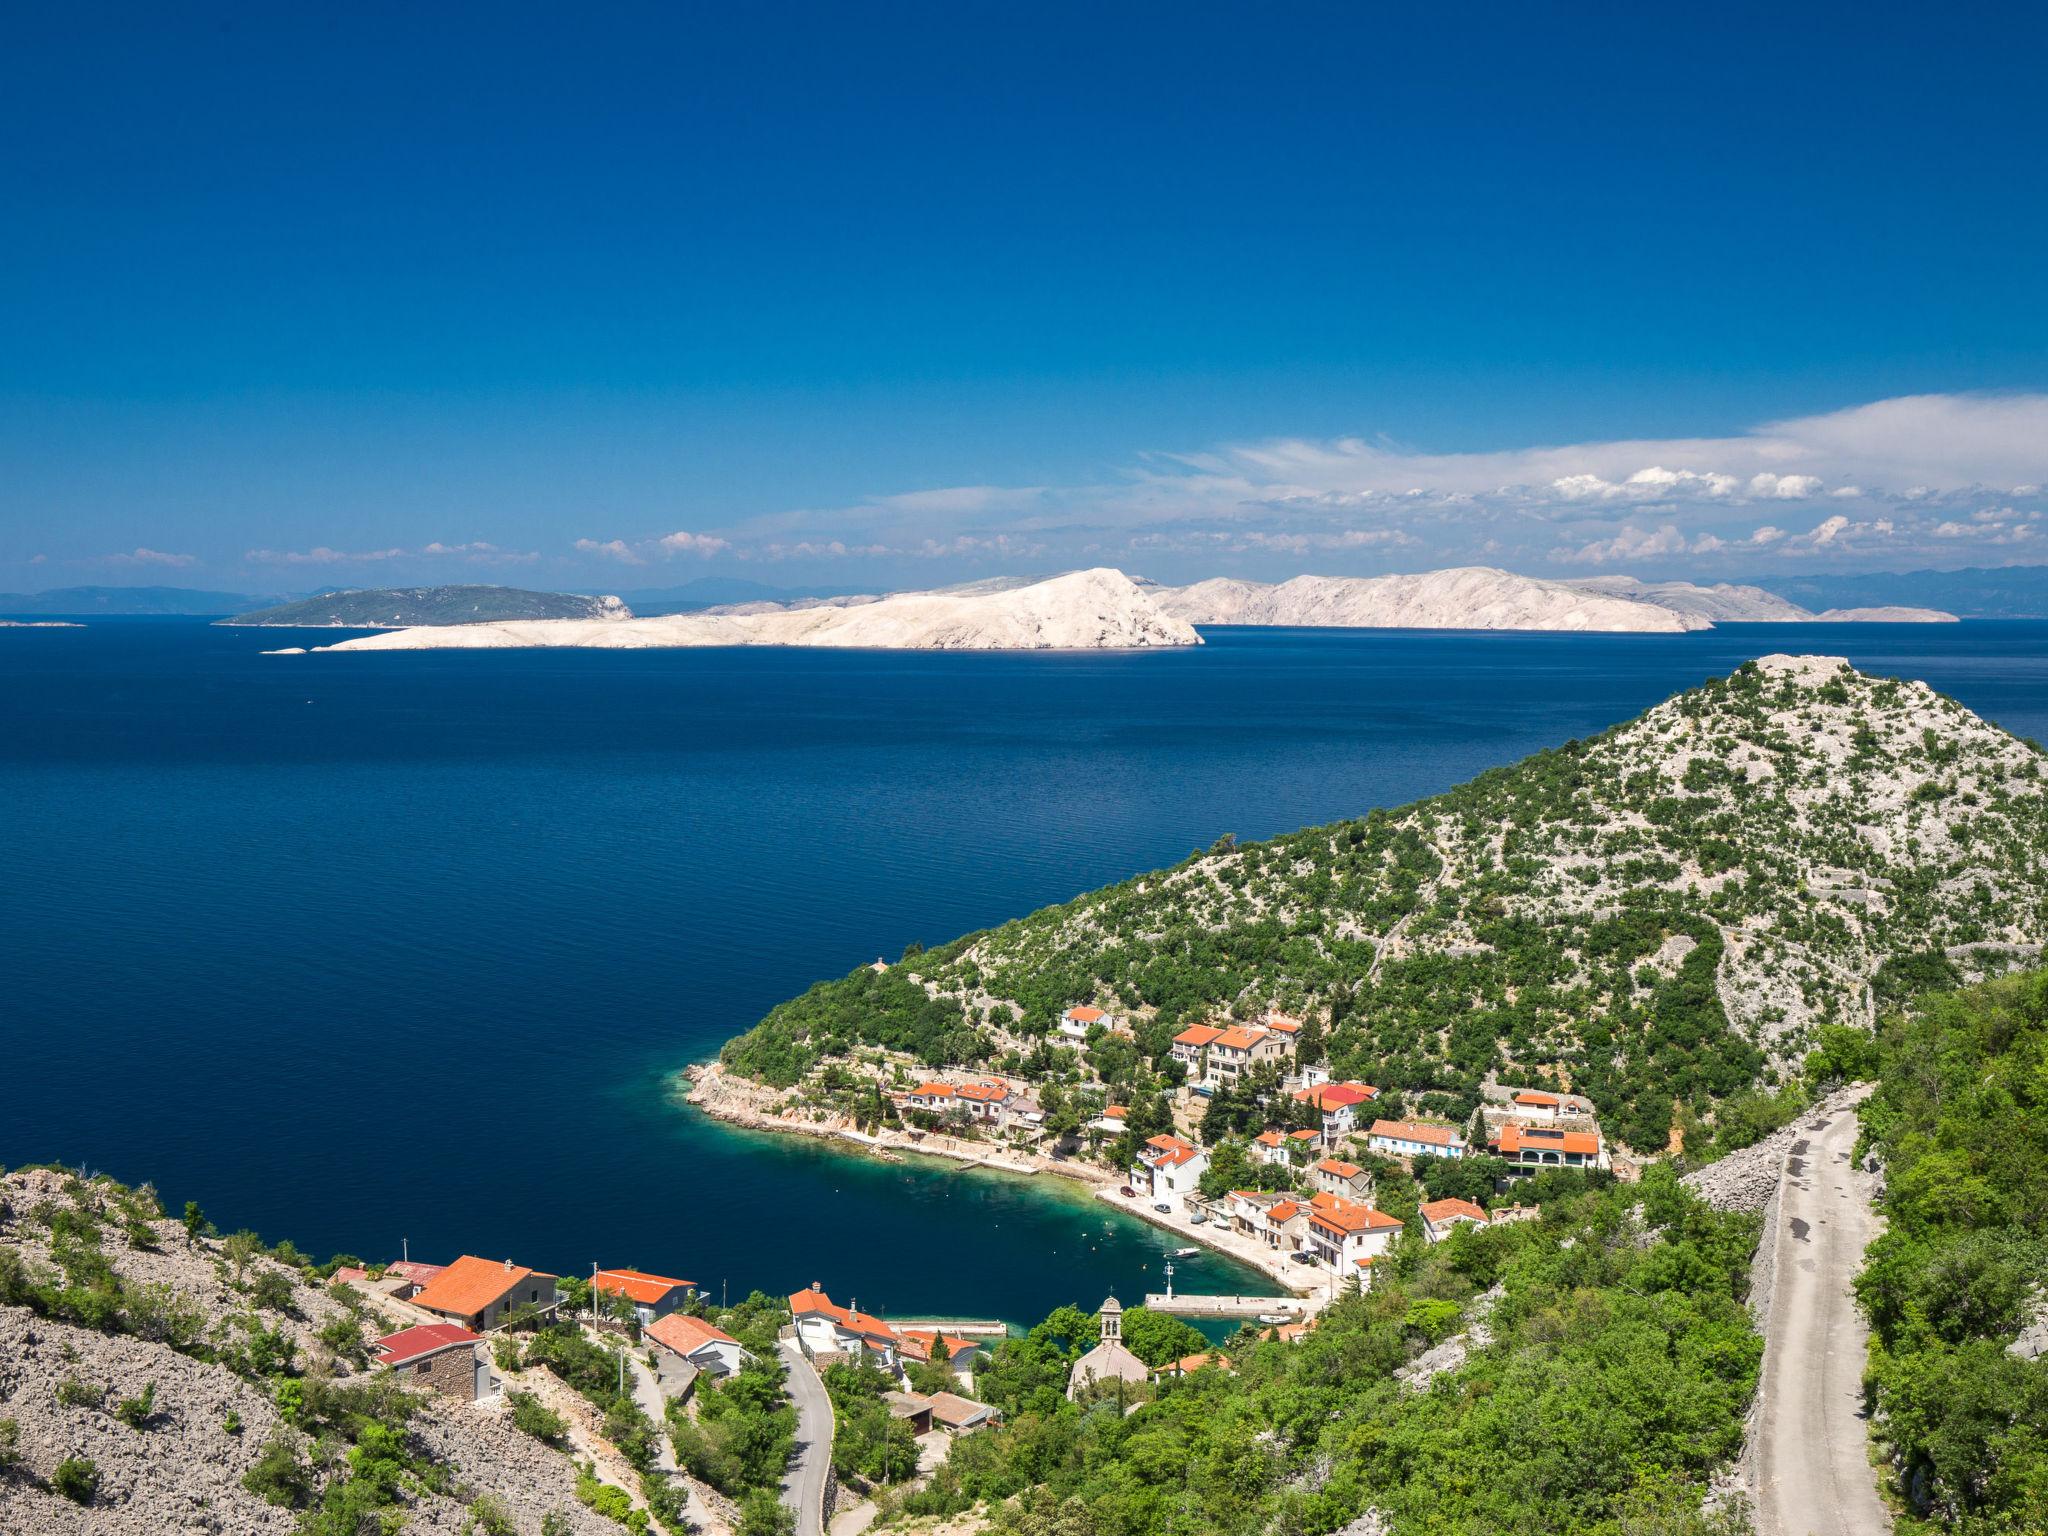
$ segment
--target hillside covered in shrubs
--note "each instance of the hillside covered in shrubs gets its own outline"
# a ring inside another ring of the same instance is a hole
[[[1922,988],[2001,972],[2037,953],[2048,928],[2048,792],[2043,753],[1918,682],[1864,676],[1835,658],[1767,656],[1589,740],[1569,742],[1423,802],[1250,845],[1222,841],[1177,865],[828,983],[780,1006],[722,1055],[732,1070],[782,1087],[863,1044],[906,1050],[931,1067],[996,1061],[1045,1036],[1065,1007],[1094,1002],[1133,1022],[1137,1051],[1112,1037],[1090,1071],[1111,1086],[1173,1072],[1165,1048],[1185,1024],[1281,1007],[1311,1019],[1304,1053],[1326,1051],[1332,1072],[1400,1091],[1412,1108],[1463,1118],[1489,1072],[1515,1081],[1552,1068],[1593,1099],[1611,1133],[1638,1150],[1661,1151],[1676,1120],[1711,1119],[1721,1103],[1755,1089],[1831,1023],[1868,1027],[1883,1007]]]

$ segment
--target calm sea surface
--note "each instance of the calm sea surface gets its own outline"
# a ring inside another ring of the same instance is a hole
[[[86,1163],[311,1250],[443,1260],[468,1250],[568,1272],[627,1263],[741,1291],[810,1282],[899,1316],[938,1310],[1030,1321],[1059,1304],[1156,1287],[1166,1237],[1051,1181],[888,1165],[717,1127],[669,1102],[667,1077],[817,978],[1007,918],[1181,856],[1227,831],[1252,838],[1399,803],[1629,716],[1677,690],[1770,650],[1827,651],[1881,673],[1923,678],[2016,733],[2048,738],[2048,625],[1730,627],[1678,638],[1222,630],[1184,654],[1023,656],[779,651],[377,653],[282,658],[257,653],[296,638],[181,621],[99,622],[82,629],[0,631],[0,1158]],[[1203,1257],[1176,1277],[1190,1289],[1252,1283],[1246,1271]]]

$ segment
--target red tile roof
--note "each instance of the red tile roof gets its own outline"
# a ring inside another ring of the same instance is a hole
[[[552,1282],[558,1277],[548,1273],[465,1254],[434,1276],[413,1299],[414,1304],[426,1309],[461,1316],[478,1315],[532,1277]]]
[[[1262,1029],[1242,1026],[1233,1026],[1222,1031],[1211,1043],[1217,1047],[1234,1050],[1249,1050],[1267,1037],[1267,1032]]]
[[[1433,1225],[1464,1218],[1482,1225],[1489,1221],[1486,1211],[1474,1203],[1460,1198],[1447,1198],[1424,1203],[1420,1207],[1420,1213],[1424,1219]]]
[[[1555,1107],[1561,1103],[1559,1096],[1539,1091],[1525,1090],[1516,1094],[1514,1102],[1520,1104]]]
[[[976,1342],[956,1335],[946,1335],[939,1331],[925,1330],[904,1330],[899,1333],[902,1355],[914,1361],[930,1361],[936,1342],[943,1337],[946,1344],[948,1361],[957,1361],[963,1351],[971,1351],[979,1347]]]
[[[602,1293],[623,1295],[635,1302],[647,1305],[658,1305],[678,1289],[689,1289],[695,1282],[650,1274],[631,1269],[619,1268],[598,1271],[593,1280],[593,1287]]]
[[[1277,1149],[1283,1145],[1284,1139],[1278,1130],[1267,1130],[1254,1139],[1255,1143]]]
[[[339,1266],[329,1278],[329,1283],[343,1283],[360,1285],[368,1281],[367,1269],[359,1266]]]
[[[1326,1158],[1315,1165],[1318,1172],[1323,1172],[1339,1178],[1348,1180],[1356,1178],[1363,1170],[1359,1166],[1334,1158]]]
[[[386,1266],[386,1275],[397,1275],[415,1284],[423,1285],[441,1273],[446,1266],[407,1261],[397,1261]]]
[[[1220,1353],[1204,1352],[1183,1357],[1161,1368],[1153,1374],[1184,1376],[1204,1368],[1212,1366],[1228,1372],[1234,1368],[1228,1358]]]
[[[658,1319],[644,1330],[645,1336],[667,1347],[677,1354],[687,1356],[713,1343],[738,1344],[734,1338],[701,1318],[678,1312]]]
[[[1194,1025],[1174,1036],[1173,1043],[1201,1047],[1205,1047],[1219,1038],[1224,1031],[1205,1025]]]
[[[1303,1129],[1290,1133],[1290,1139],[1299,1142],[1307,1143],[1320,1141],[1321,1135],[1318,1131]]]
[[[1379,1090],[1371,1085],[1355,1082],[1325,1084],[1295,1091],[1293,1097],[1296,1101],[1311,1104],[1326,1113],[1341,1107],[1367,1102],[1378,1097]]]
[[[451,1348],[479,1343],[483,1336],[457,1324],[441,1323],[414,1326],[377,1340],[374,1347],[378,1352],[381,1364],[398,1367]]]
[[[1082,1005],[1071,1008],[1067,1011],[1066,1017],[1077,1023],[1085,1024],[1095,1022],[1104,1017],[1103,1010],[1089,1005]]]

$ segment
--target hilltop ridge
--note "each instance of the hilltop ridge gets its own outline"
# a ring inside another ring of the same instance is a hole
[[[783,1085],[861,1042],[915,1049],[932,1065],[987,1059],[997,1022],[1005,1035],[1044,1036],[1065,1007],[1096,1002],[1132,1019],[1139,1052],[1157,1062],[1182,1024],[1282,1007],[1315,1019],[1333,1073],[1403,1090],[1411,1103],[1462,1116],[1490,1074],[1551,1075],[1590,1097],[1625,1144],[1661,1151],[1677,1116],[1711,1117],[1719,1101],[1748,1090],[1825,1023],[1869,1024],[1879,1001],[1924,984],[1997,972],[2037,954],[2048,927],[2048,801],[2042,753],[1918,682],[1868,677],[1834,657],[1767,655],[1586,741],[1565,743],[1425,801],[1249,845],[1226,838],[1186,861],[812,990],[780,1006],[722,1053],[730,1070]]]

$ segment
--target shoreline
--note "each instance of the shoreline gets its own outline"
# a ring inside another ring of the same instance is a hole
[[[723,1124],[764,1133],[802,1136],[828,1143],[849,1154],[863,1153],[887,1162],[930,1157],[958,1164],[960,1172],[979,1167],[1026,1178],[1044,1173],[1088,1188],[1095,1201],[1272,1280],[1289,1295],[1305,1294],[1301,1279],[1281,1271],[1278,1259],[1231,1232],[1223,1242],[1205,1226],[1187,1226],[1151,1210],[1141,1199],[1125,1199],[1116,1193],[1125,1181],[1116,1171],[1089,1164],[1014,1151],[994,1152],[989,1146],[939,1134],[889,1130],[871,1134],[860,1131],[842,1117],[804,1118],[763,1108],[763,1099],[780,1099],[782,1092],[727,1072],[720,1062],[691,1064],[672,1078],[673,1085],[689,1084],[680,1097],[689,1108]]]

